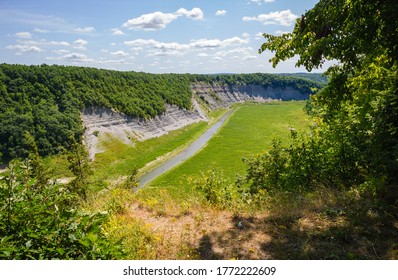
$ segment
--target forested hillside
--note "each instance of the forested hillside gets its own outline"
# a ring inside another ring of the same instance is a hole
[[[300,74],[281,75],[257,73],[251,74],[229,74],[207,75],[191,75],[192,82],[203,82],[211,84],[219,83],[220,84],[225,84],[229,86],[238,85],[257,85],[261,86],[265,88],[271,87],[276,88],[282,88],[291,87],[299,91],[304,94],[313,94],[327,83],[324,81],[317,81],[314,79],[308,79],[308,77],[316,76],[317,78],[318,74],[307,74],[308,76],[304,77]]]
[[[221,75],[157,74],[103,70],[90,68],[40,65],[42,66],[29,66],[1,64],[0,69],[0,154],[5,160],[17,157],[27,156],[25,134],[29,133],[34,137],[41,155],[54,154],[58,152],[59,147],[68,147],[71,135],[80,142],[83,131],[80,118],[80,110],[86,107],[96,106],[110,108],[128,115],[148,119],[165,111],[165,104],[170,104],[189,109],[191,105],[192,92],[190,88],[191,83],[199,81],[208,83],[243,84],[256,84],[265,87],[283,87],[290,86],[299,90],[304,93],[320,88],[321,84],[293,77],[282,77],[266,74],[226,75]]]

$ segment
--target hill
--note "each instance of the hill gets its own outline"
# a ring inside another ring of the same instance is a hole
[[[267,74],[217,75],[161,74],[151,74],[139,72],[125,72],[78,67],[49,65],[32,66],[0,64],[0,155],[6,160],[18,157],[24,157],[27,153],[27,145],[24,134],[29,133],[34,137],[41,155],[57,154],[59,147],[69,148],[70,136],[81,142],[84,131],[80,115],[82,110],[94,107],[107,108],[130,117],[135,117],[141,120],[149,120],[165,112],[168,104],[189,110],[192,106],[191,100],[193,93],[191,86],[198,83],[224,85],[228,87],[240,85],[257,85],[265,89],[270,88],[292,88],[308,97],[310,93],[322,87],[322,84],[304,79]]]

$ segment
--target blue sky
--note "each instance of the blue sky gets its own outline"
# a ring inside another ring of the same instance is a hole
[[[158,73],[203,73],[304,72],[304,68],[295,68],[295,60],[286,61],[274,69],[268,61],[270,53],[258,55],[258,49],[264,41],[261,33],[279,34],[292,31],[296,18],[316,4],[318,0],[230,0],[226,1],[208,0],[195,1],[175,0],[147,0],[143,1],[129,0],[30,0],[0,0],[0,63],[36,65],[44,63],[49,64],[86,66],[109,69]]]

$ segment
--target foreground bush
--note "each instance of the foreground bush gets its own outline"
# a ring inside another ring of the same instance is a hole
[[[63,186],[54,182],[42,182],[32,175],[33,166],[30,160],[23,161],[13,161],[9,166],[9,172],[0,179],[0,259],[114,259],[122,256],[121,249],[116,243],[105,236],[102,226],[107,219],[106,212],[87,213],[80,210],[78,206],[79,197]]]

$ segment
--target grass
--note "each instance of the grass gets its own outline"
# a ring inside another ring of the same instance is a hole
[[[238,174],[244,173],[245,169],[245,165],[242,159],[245,157],[249,157],[265,151],[269,148],[273,139],[277,138],[284,142],[288,141],[290,133],[289,128],[293,127],[298,131],[303,130],[307,127],[308,121],[304,111],[303,112],[304,102],[277,102],[279,103],[259,104],[251,104],[240,106],[218,132],[199,153],[182,164],[151,182],[150,186],[157,187],[174,189],[178,197],[183,192],[191,193],[190,187],[188,183],[188,178],[198,178],[204,172],[211,168],[221,169],[225,177],[232,183]]]
[[[309,193],[276,193],[271,196],[264,195],[263,208],[257,208],[252,211],[241,211],[237,209],[223,209],[208,203],[200,193],[188,184],[187,178],[198,176],[213,166],[224,171],[224,176],[232,182],[238,173],[244,173],[245,167],[242,158],[260,153],[268,149],[272,140],[277,137],[286,143],[289,138],[289,126],[304,131],[308,122],[302,109],[304,102],[288,102],[283,103],[248,105],[240,106],[218,133],[197,155],[137,192],[125,188],[121,182],[103,190],[90,193],[87,204],[82,207],[92,211],[103,210],[110,212],[110,219],[103,229],[110,238],[119,240],[126,253],[126,259],[398,259],[398,221],[396,208],[380,207],[374,200],[354,188],[350,190],[337,190],[320,187]],[[93,165],[95,171],[94,178],[117,179],[121,176],[129,175],[133,167],[141,167],[165,153],[170,154],[190,142],[208,128],[207,123],[198,123],[158,138],[136,143],[131,147],[113,139],[103,142],[109,150],[99,155]],[[52,158],[47,161],[58,167],[54,170],[61,175],[66,166],[62,158]],[[240,222],[244,228],[237,227]],[[217,112],[218,117],[223,113]]]
[[[132,145],[128,145],[115,138],[106,138],[100,143],[103,147],[105,152],[97,154],[93,163],[94,174],[94,178],[98,180],[112,180],[117,179],[121,176],[126,176],[130,175],[133,169],[140,169],[141,173],[151,168],[155,168],[156,164],[149,166],[147,164],[155,161],[160,162],[188,145],[201,135],[211,124],[204,122],[199,122],[171,132],[160,137],[154,138],[141,142],[137,141]],[[215,120],[219,118],[226,110],[219,110],[211,113],[211,118]]]

